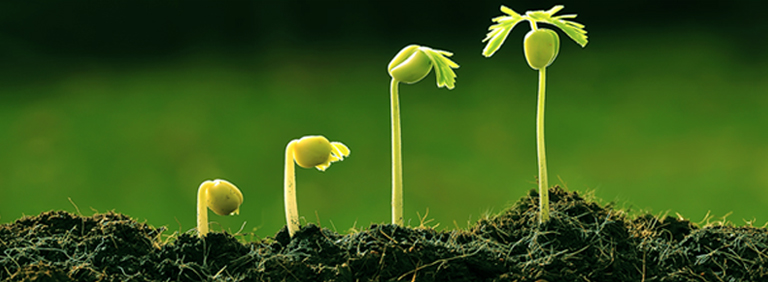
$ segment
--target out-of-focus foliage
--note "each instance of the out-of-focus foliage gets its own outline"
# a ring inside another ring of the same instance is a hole
[[[123,5],[110,2],[49,1],[45,6],[26,2],[0,3],[0,223],[54,209],[75,210],[68,198],[84,213],[112,210],[183,232],[194,228],[196,187],[202,180],[220,178],[234,182],[245,196],[238,217],[212,217],[212,230],[253,231],[259,236],[271,236],[284,225],[282,194],[283,151],[288,140],[318,133],[343,141],[355,154],[327,175],[297,169],[299,211],[305,220],[341,231],[390,220],[389,79],[385,66],[402,46],[417,43],[449,49],[461,66],[461,83],[449,93],[428,84],[414,84],[402,98],[405,217],[414,226],[425,213],[443,228],[465,227],[488,211],[497,212],[535,187],[536,163],[534,130],[536,74],[524,62],[521,44],[510,44],[491,61],[481,55],[486,30],[502,4],[519,11],[547,9],[561,3],[590,29],[590,48],[563,43],[557,65],[548,70],[547,137],[551,183],[560,177],[570,190],[595,190],[595,196],[635,209],[678,212],[696,222],[710,212],[738,223],[754,218],[762,225],[768,217],[763,207],[768,203],[768,62],[766,38],[759,36],[768,26],[759,20],[764,1],[734,1],[713,6],[661,1],[611,2],[503,3],[491,1],[424,3],[263,1],[196,4],[172,2]],[[521,42],[526,29],[515,29],[510,36]]]

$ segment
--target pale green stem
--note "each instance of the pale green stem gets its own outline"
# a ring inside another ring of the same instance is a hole
[[[390,90],[391,94],[391,104],[392,152],[392,220],[393,224],[402,225],[404,224],[403,214],[402,185],[402,164],[401,141],[400,116],[398,90],[400,82],[393,78],[391,82]]]
[[[292,140],[286,147],[285,165],[284,174],[284,197],[287,228],[291,238],[299,228],[299,219],[297,205],[296,189],[295,184],[294,146],[299,140]]]
[[[535,20],[529,19],[528,20],[530,24],[531,29],[533,30],[537,30],[537,24]]]
[[[544,136],[544,120],[545,98],[545,93],[546,67],[539,69],[538,103],[537,108],[536,127],[537,149],[539,174],[538,175],[540,206],[540,213],[539,220],[541,224],[549,220],[549,199],[548,190],[547,171]]]
[[[215,183],[211,181],[205,181],[199,186],[197,198],[197,226],[199,238],[205,236],[209,231],[208,222],[207,191],[210,186]]]

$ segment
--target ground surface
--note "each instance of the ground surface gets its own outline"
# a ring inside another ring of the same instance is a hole
[[[193,234],[181,234],[166,243],[161,234],[163,230],[137,222],[123,214],[107,213],[84,217],[61,211],[47,212],[34,217],[27,217],[0,226],[0,281],[532,281],[766,281],[768,277],[768,233],[765,228],[720,226],[700,228],[687,221],[669,217],[660,219],[651,215],[629,218],[621,211],[586,200],[578,194],[555,187],[550,190],[552,213],[549,223],[538,225],[536,218],[537,193],[533,191],[497,217],[480,220],[471,229],[440,232],[425,228],[407,228],[391,225],[373,225],[360,232],[344,235],[310,224],[304,227],[291,239],[284,228],[272,238],[244,244],[228,233],[211,233],[201,240]]]

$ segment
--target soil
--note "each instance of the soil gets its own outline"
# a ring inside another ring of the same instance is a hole
[[[768,233],[765,228],[719,225],[699,227],[686,220],[672,217],[659,218],[648,214],[630,217],[613,207],[586,200],[577,193],[555,187],[550,189],[551,219],[543,225],[537,222],[538,193],[534,191],[497,216],[480,220],[468,230],[437,231],[427,228],[409,228],[386,224],[374,224],[362,231],[344,235],[310,224],[303,227],[291,239],[284,227],[274,237],[247,243],[228,233],[210,233],[202,239],[191,233],[170,237],[161,235],[164,229],[138,222],[125,215],[112,212],[85,217],[62,211],[53,211],[19,219],[9,224],[0,225],[0,281],[521,281],[539,282],[582,281],[768,281]]]

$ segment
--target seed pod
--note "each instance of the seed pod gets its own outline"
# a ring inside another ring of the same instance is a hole
[[[388,65],[388,71],[391,77],[398,81],[409,84],[412,84],[418,82],[428,75],[432,68],[432,62],[428,56],[422,51],[420,46],[416,45],[408,45],[398,53]]]
[[[224,216],[234,214],[239,214],[239,207],[243,201],[243,196],[240,190],[230,182],[218,179],[213,181],[213,185],[208,188],[207,205],[216,214]]]
[[[297,164],[304,168],[311,168],[327,162],[331,156],[332,146],[328,139],[322,136],[304,136],[295,145],[295,152],[294,157]]]
[[[529,66],[536,70],[537,70],[550,66],[557,56],[559,51],[559,37],[555,31],[543,28],[537,28],[539,29],[529,31],[525,37],[524,42],[524,53]]]

